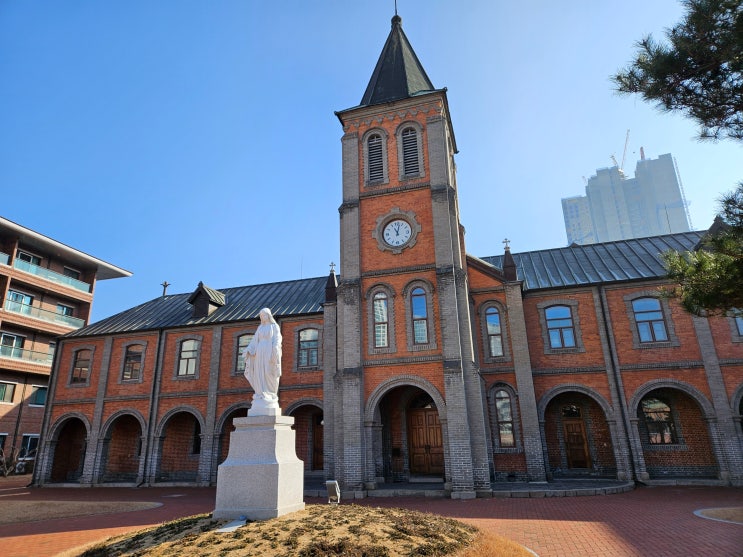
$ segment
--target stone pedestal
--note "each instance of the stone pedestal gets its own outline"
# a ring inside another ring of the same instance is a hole
[[[218,467],[216,505],[213,515],[214,519],[237,519],[243,516],[250,520],[264,520],[304,509],[304,464],[296,457],[295,442],[295,431],[290,428],[294,422],[294,417],[261,415],[234,419],[235,430],[231,435],[228,458]]]

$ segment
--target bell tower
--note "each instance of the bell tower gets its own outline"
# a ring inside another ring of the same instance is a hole
[[[482,388],[474,361],[463,233],[459,220],[454,155],[457,151],[445,89],[435,89],[403,31],[401,17],[394,15],[391,30],[359,106],[335,113],[342,124],[342,203],[340,207],[341,267],[337,293],[338,365],[331,392],[325,392],[325,402],[333,405],[334,425],[328,449],[332,454],[332,473],[346,492],[370,489],[391,477],[411,481],[423,476],[440,477],[455,498],[467,498],[490,488]]]

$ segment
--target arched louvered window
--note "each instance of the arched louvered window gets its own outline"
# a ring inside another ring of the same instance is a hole
[[[387,295],[383,292],[379,292],[374,295],[373,300],[374,330],[374,348],[385,348],[389,345],[388,330],[389,323],[388,316],[388,300]]]
[[[418,132],[413,127],[408,127],[402,131],[403,173],[406,176],[420,174],[420,167],[418,143]]]
[[[384,181],[384,175],[383,141],[379,134],[372,134],[367,140],[367,152],[368,178],[369,182]]]
[[[423,288],[417,287],[411,291],[411,315],[413,327],[413,338],[415,344],[426,344],[429,342],[428,327],[427,305],[426,294]]]

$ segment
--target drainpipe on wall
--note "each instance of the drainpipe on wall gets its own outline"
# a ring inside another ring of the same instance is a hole
[[[160,328],[158,332],[158,339],[156,351],[156,355],[155,368],[153,372],[153,381],[150,401],[150,405],[146,435],[144,441],[144,455],[143,453],[144,462],[142,478],[141,482],[136,486],[139,487],[146,483],[150,472],[149,467],[149,461],[153,439],[154,429],[154,424],[157,412],[157,402],[156,397],[158,384],[160,379],[160,374],[164,349],[163,336],[164,338],[164,329]]]
[[[608,321],[608,305],[604,286],[599,286],[599,297],[601,305],[602,315],[602,323],[609,347],[612,366],[612,376],[614,380],[620,407],[620,411],[624,425],[627,446],[629,453],[629,462],[630,470],[634,479],[638,479],[635,463],[636,462],[632,440],[633,430],[628,413],[627,403],[622,378],[620,374],[620,369],[614,336]]]

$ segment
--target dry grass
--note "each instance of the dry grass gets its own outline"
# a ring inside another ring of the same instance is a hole
[[[743,524],[743,507],[732,507],[728,508],[713,508],[700,510],[699,514],[707,518],[711,518],[733,522],[740,524]]]
[[[219,533],[214,530],[225,522],[212,520],[209,515],[200,515],[170,522],[158,527],[114,538],[79,553],[80,557],[139,556],[173,556],[182,555],[212,557],[254,556],[267,557],[390,557],[443,556],[450,555],[458,557],[524,557],[532,555],[517,544],[491,534],[483,534],[473,527],[455,520],[409,510],[373,508],[354,505],[342,505],[335,507],[324,505],[310,505],[304,510],[271,520],[250,523],[230,533]]]
[[[80,516],[124,512],[150,509],[162,505],[155,502],[93,502],[71,501],[4,501],[0,508],[0,524],[6,524],[39,521]]]

